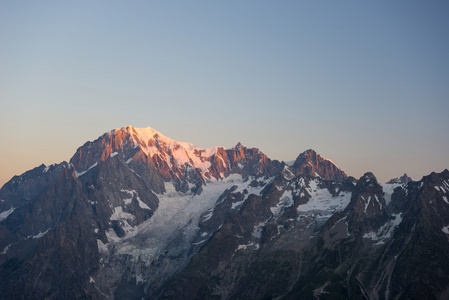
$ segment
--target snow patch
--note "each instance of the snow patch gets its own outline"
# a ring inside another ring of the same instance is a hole
[[[338,211],[342,210],[349,204],[351,197],[351,192],[340,192],[337,196],[333,197],[331,193],[325,188],[322,189],[318,188],[318,180],[311,180],[308,187],[305,189],[307,193],[309,193],[311,197],[309,201],[305,204],[299,205],[297,209],[299,214],[309,214],[318,213],[329,218],[333,214]]]
[[[44,232],[38,232],[40,233],[36,235],[31,237],[33,239],[37,239],[43,237],[50,229],[50,228],[48,229]]]
[[[247,199],[244,199],[244,200],[232,203],[231,209],[233,210],[240,207],[245,201]]]
[[[370,203],[371,197],[372,196],[368,196],[368,198],[365,203],[364,213],[365,212],[366,214],[367,210],[367,209]],[[363,196],[360,198],[364,199]]]
[[[267,222],[267,221],[263,222],[262,222],[255,226],[254,226],[253,230],[252,235],[258,239],[260,239],[262,235],[263,231],[264,228]]]
[[[378,195],[374,195],[374,197],[376,201],[379,205],[379,208],[382,209],[382,205],[377,196]]]
[[[335,228],[336,225],[347,218],[347,216],[346,216],[342,218],[335,222],[335,223],[331,228],[331,230]]]
[[[447,193],[446,188],[445,190],[444,186],[434,186],[434,188],[438,191],[439,191],[443,193]]]
[[[110,243],[118,242],[122,239],[119,237],[118,237],[114,230],[111,228],[109,228],[106,232],[105,230],[105,234],[107,238],[109,244]]]
[[[137,200],[140,208],[141,207],[143,209],[151,210],[151,208],[142,201],[138,195],[137,196]]]
[[[47,166],[46,166],[43,171],[43,173],[44,173],[48,172],[50,168],[56,165],[57,164],[52,164]]]
[[[395,188],[404,186],[404,184],[386,184],[380,183],[384,193],[384,199],[387,206],[390,204],[392,195],[394,192],[394,190]]]
[[[141,275],[143,274],[137,274],[136,277],[136,285],[140,285],[142,283],[147,281],[148,280]]]
[[[447,181],[443,181],[443,183],[447,190],[449,190],[449,183]]]
[[[196,245],[195,246],[203,243],[209,239],[205,239],[198,242],[194,243],[192,243],[192,245]]]
[[[443,200],[448,204],[449,204],[449,202],[446,196],[442,196]]]
[[[6,254],[8,250],[12,244],[7,246],[6,246],[0,254]]]
[[[79,172],[75,171],[75,173],[76,177],[79,177],[83,175],[90,170],[98,165],[98,162],[97,162],[91,166],[86,170],[82,172]]]
[[[97,243],[98,249],[100,253],[106,253],[108,250],[107,245],[102,242],[101,240],[97,239]]]
[[[449,235],[449,226],[445,226],[447,227],[443,227],[442,230],[444,233]]]
[[[203,217],[205,218],[201,221],[204,222],[208,220],[213,216],[213,211],[214,213],[213,207],[210,212],[210,213]]]
[[[237,193],[244,193],[246,189],[247,195],[245,198],[245,201],[248,196],[252,194],[257,195],[259,196],[262,190],[264,189],[267,184],[271,183],[274,178],[275,177],[267,178],[269,179],[260,178],[256,180],[258,184],[256,185],[258,186],[254,187],[250,186],[251,182],[256,178],[254,177],[249,177],[247,181],[247,182],[239,184],[237,188],[234,192]]]
[[[204,157],[210,157],[214,155],[216,155],[218,149],[222,149],[222,147],[215,147],[208,149],[204,149]]]
[[[395,219],[391,219],[386,223],[376,232],[370,232],[363,235],[364,238],[367,238],[377,242],[373,245],[377,245],[384,244],[384,241],[389,238],[393,235],[394,231],[399,225],[402,221],[402,214],[400,213],[398,214],[392,214],[393,218]]]
[[[130,190],[122,189],[119,191],[127,193],[132,197],[123,199],[123,200],[127,206],[128,205],[131,203],[134,196],[135,195],[138,202],[139,207],[143,208],[141,209],[146,209],[151,210],[151,208],[142,201],[139,196],[136,190]]]
[[[118,153],[119,152],[114,152],[110,154],[110,156],[111,158],[117,155]]]
[[[248,247],[255,246],[255,250],[257,250],[259,248],[259,244],[257,243],[255,244],[252,242],[249,243],[244,245],[239,245],[234,252],[236,252],[240,250],[244,250],[248,248]]]
[[[280,200],[275,207],[270,207],[270,209],[272,213],[275,218],[279,218],[281,216],[285,209],[292,206],[294,202],[293,199],[292,191],[288,191],[288,190],[284,192],[284,193],[280,198]]]
[[[123,212],[123,208],[120,206],[114,208],[114,213],[110,216],[110,220],[112,221],[117,220],[117,221],[126,220],[134,220],[135,218],[135,216],[129,213],[125,212]]]
[[[283,171],[283,173],[282,173],[285,179],[290,180],[296,177],[297,176],[293,173],[288,165],[285,165]]]
[[[1,214],[0,212],[0,222],[8,218],[8,216],[12,214],[14,211],[16,209],[11,207],[9,210],[5,211],[4,210]]]
[[[126,206],[127,205],[131,204],[133,198],[131,197],[132,198],[127,198],[123,199],[123,200]]]
[[[365,238],[377,241],[380,240],[376,232],[368,232],[370,233],[365,233],[363,236],[363,238]],[[383,240],[381,243],[383,244]]]

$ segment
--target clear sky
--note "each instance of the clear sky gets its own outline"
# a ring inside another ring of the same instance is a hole
[[[261,1],[10,1],[0,0],[0,186],[11,178],[43,163],[48,164],[69,160],[79,146],[112,129],[130,125],[137,127],[151,127],[176,140],[187,141],[204,148],[219,146],[231,147],[240,142],[249,147],[257,147],[271,158],[288,161],[309,148],[332,160],[348,174],[357,177],[370,170],[383,182],[407,172],[414,179],[449,168],[449,1]]]

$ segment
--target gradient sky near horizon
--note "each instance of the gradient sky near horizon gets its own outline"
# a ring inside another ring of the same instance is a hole
[[[309,148],[332,160],[348,174],[358,178],[366,171],[372,171],[381,182],[406,173],[416,180],[433,171],[440,172],[449,166],[449,1],[96,1],[0,1],[0,187],[11,178],[39,165],[68,161],[78,147],[108,131],[125,126],[152,127],[172,139],[189,142],[204,148],[219,146],[231,147],[240,142],[249,147],[257,147],[271,158],[288,161]]]

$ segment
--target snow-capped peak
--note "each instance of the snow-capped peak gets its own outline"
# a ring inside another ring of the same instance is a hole
[[[133,147],[139,147],[150,158],[157,154],[171,167],[175,162],[177,166],[182,166],[186,163],[200,170],[202,174],[206,173],[211,164],[208,158],[216,154],[218,149],[224,147],[215,147],[207,149],[200,148],[188,142],[180,142],[167,137],[158,131],[150,127],[142,128],[136,128],[132,126],[128,126],[123,128],[114,130],[112,133],[119,131],[126,131],[131,136]]]
[[[89,142],[78,149],[76,154],[72,157],[71,161],[75,167],[77,174],[84,174],[93,164],[110,159],[124,161],[132,170],[136,162],[143,161],[154,166],[163,180],[167,180],[176,178],[184,182],[188,182],[196,186],[205,179],[212,180],[219,180],[235,173],[247,176],[251,174],[269,174],[281,167],[279,162],[272,163],[267,157],[256,148],[247,148],[239,143],[234,149],[225,149],[224,147],[200,148],[188,142],[181,142],[171,139],[151,127],[143,128],[136,128],[132,126],[126,126],[106,133],[93,142]]]
[[[120,131],[124,131],[129,132],[132,138],[135,145],[139,145],[146,154],[151,156],[163,149],[163,150],[175,152],[177,151],[186,152],[189,156],[196,155],[201,153],[201,157],[209,157],[215,154],[219,147],[214,147],[209,149],[205,149],[197,147],[191,143],[187,142],[180,142],[172,139],[164,135],[158,131],[150,127],[142,128],[136,128],[132,126],[127,126],[120,129],[116,129],[111,132]]]

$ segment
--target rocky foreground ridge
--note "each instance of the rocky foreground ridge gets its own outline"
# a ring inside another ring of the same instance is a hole
[[[379,183],[374,175],[368,172],[358,180],[348,176],[331,161],[322,157],[312,150],[302,152],[291,166],[269,158],[256,148],[247,148],[239,143],[231,149],[222,148],[200,149],[189,143],[177,142],[150,128],[140,129],[130,126],[114,130],[80,147],[70,161],[48,166],[42,165],[10,180],[0,191],[0,299],[311,299],[449,299],[449,171],[433,173],[416,182],[405,176],[387,184]]]

